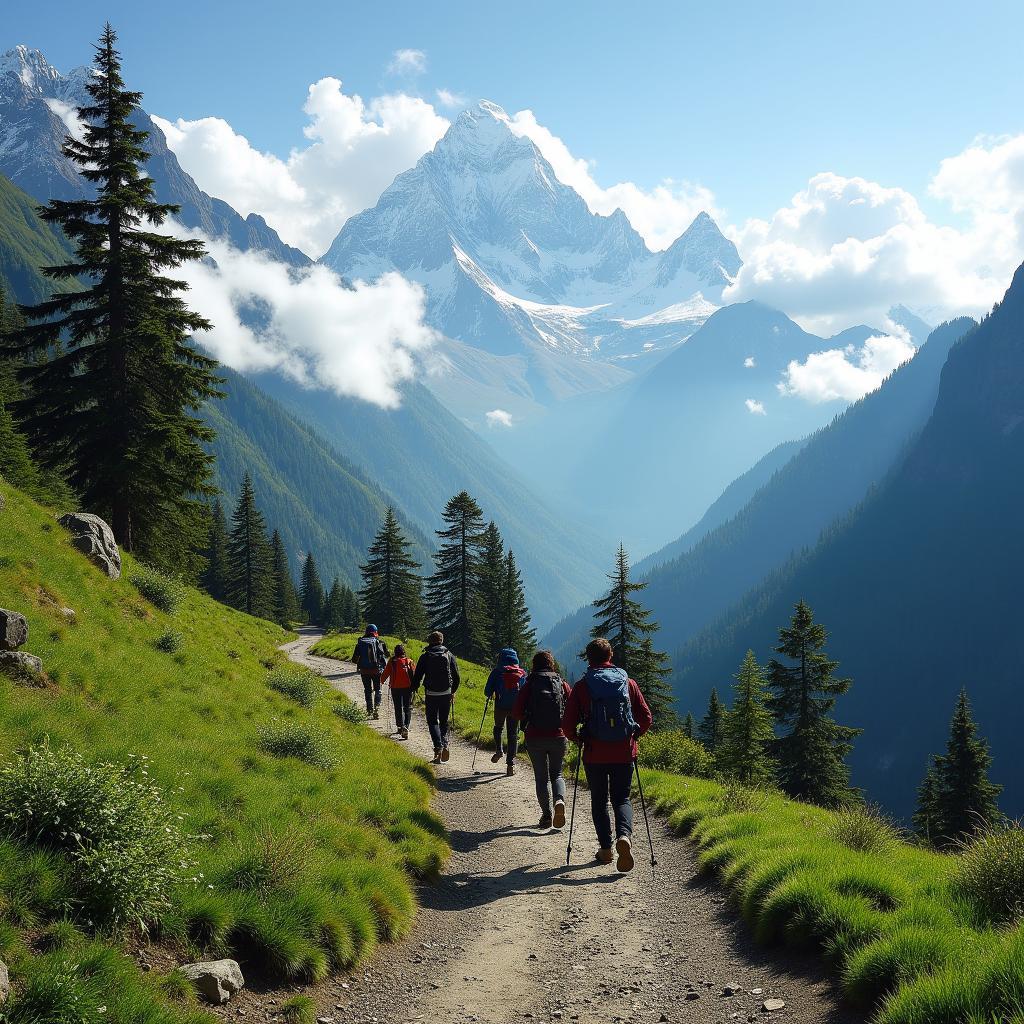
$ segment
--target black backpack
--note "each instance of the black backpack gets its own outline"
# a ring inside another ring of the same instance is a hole
[[[529,677],[530,692],[526,710],[527,725],[542,732],[558,733],[565,710],[565,699],[563,681],[555,672],[537,672]]]
[[[369,636],[361,637],[357,644],[356,663],[359,670],[367,673],[382,672],[386,664],[386,659],[381,641],[377,637]]]

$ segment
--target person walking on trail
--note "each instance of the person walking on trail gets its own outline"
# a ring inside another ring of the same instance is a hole
[[[485,688],[485,698],[494,698],[494,726],[493,731],[495,751],[491,758],[492,763],[498,763],[505,755],[507,762],[506,776],[515,775],[515,761],[519,744],[519,722],[513,714],[519,694],[526,678],[526,673],[520,666],[517,652],[512,648],[504,648],[499,654],[498,663],[489,675]],[[503,745],[503,739],[507,733],[507,745]]]
[[[595,857],[600,863],[609,864],[617,854],[616,868],[624,873],[634,866],[631,847],[633,812],[630,794],[634,762],[638,754],[637,739],[649,730],[653,721],[651,712],[636,682],[622,669],[612,665],[613,646],[605,639],[593,639],[586,647],[589,669],[571,691],[562,720],[563,731],[582,747],[583,765],[591,795],[593,819],[600,846]],[[612,824],[608,808],[609,800],[614,814],[615,841],[614,856],[612,846]]]
[[[382,684],[388,681],[394,706],[396,729],[403,740],[408,740],[412,713],[412,685],[415,669],[413,661],[407,657],[405,644],[396,644],[394,656],[389,659],[381,678]]]
[[[367,713],[373,719],[379,719],[379,708],[381,700],[381,678],[389,657],[387,645],[379,636],[377,626],[368,623],[364,634],[357,642],[351,659],[355,664],[362,679]]]
[[[537,797],[541,812],[538,829],[564,828],[566,784],[562,773],[568,742],[562,723],[571,691],[569,686],[558,673],[551,651],[539,651],[533,658],[532,669],[518,695],[513,712],[514,718],[524,724],[526,748],[534,770]]]
[[[449,761],[449,719],[454,698],[460,684],[459,670],[455,656],[445,647],[443,633],[435,631],[428,636],[428,645],[417,662],[412,685],[413,692],[418,692],[421,683],[424,687],[426,720],[434,748],[433,764]]]

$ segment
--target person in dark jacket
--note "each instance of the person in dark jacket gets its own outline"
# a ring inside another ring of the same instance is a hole
[[[394,704],[396,729],[403,740],[408,740],[411,722],[412,692],[411,688],[415,669],[414,663],[407,657],[405,645],[400,643],[396,645],[394,656],[389,660],[381,678],[382,683],[389,682],[392,699]]]
[[[434,764],[449,761],[449,718],[455,694],[460,684],[459,670],[455,656],[445,647],[443,633],[435,631],[428,636],[428,645],[417,662],[412,687],[414,694],[423,684],[425,697],[425,710],[428,727],[434,746]]]
[[[504,648],[499,654],[498,663],[489,675],[485,688],[485,698],[494,698],[494,732],[495,752],[491,758],[492,763],[498,763],[505,755],[507,760],[506,774],[511,777],[515,772],[515,763],[519,742],[519,723],[513,714],[521,688],[527,675],[520,666],[517,652],[512,648]],[[503,747],[503,737],[507,732],[507,748]]]
[[[554,657],[550,651],[539,651],[533,658],[532,669],[518,695],[513,713],[516,720],[524,723],[526,747],[534,770],[537,796],[541,811],[538,829],[564,828],[566,784],[562,773],[568,742],[560,724],[571,692],[569,686],[557,672]]]
[[[612,664],[612,645],[605,639],[594,639],[587,645],[586,654],[589,666],[587,673],[572,689],[562,721],[563,731],[582,747],[583,764],[591,795],[593,819],[600,846],[595,858],[606,865],[613,860],[612,827],[608,806],[610,800],[614,815],[617,867],[619,871],[630,871],[634,865],[631,849],[633,811],[630,794],[634,762],[638,754],[637,739],[649,730],[653,721],[651,712],[636,682]]]
[[[379,636],[376,625],[368,624],[363,636],[357,641],[351,660],[356,664],[363,684],[367,713],[372,719],[379,719],[379,708],[381,700],[381,677],[389,656],[387,645]]]

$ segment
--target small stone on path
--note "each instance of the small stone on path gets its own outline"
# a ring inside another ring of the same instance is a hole
[[[764,1001],[762,1005],[762,1010],[766,1012],[771,1012],[784,1009],[786,1004],[784,1000],[776,998],[772,998]]]

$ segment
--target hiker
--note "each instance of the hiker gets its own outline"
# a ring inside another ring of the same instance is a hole
[[[541,812],[538,829],[564,828],[566,786],[562,771],[568,744],[562,721],[571,691],[569,685],[558,674],[554,657],[550,651],[540,651],[534,655],[531,671],[518,695],[513,714],[524,726],[526,748],[534,770],[537,797]]]
[[[630,794],[634,763],[638,753],[637,738],[647,732],[652,724],[652,714],[636,682],[622,669],[612,665],[613,648],[607,639],[592,639],[585,649],[589,669],[572,689],[562,721],[563,731],[582,747],[583,764],[591,796],[593,820],[600,845],[595,857],[601,864],[609,864],[613,860],[612,825],[608,810],[609,800],[614,813],[616,868],[623,873],[635,866],[631,850],[633,811]]]
[[[351,660],[355,663],[362,680],[367,712],[372,719],[379,719],[379,708],[381,700],[381,676],[389,657],[389,653],[385,642],[379,637],[377,627],[372,624],[368,624],[363,636],[357,641]]]
[[[425,710],[428,727],[434,747],[433,764],[449,761],[450,753],[448,744],[449,718],[455,694],[460,684],[459,671],[455,656],[445,647],[443,633],[434,631],[429,634],[428,645],[417,662],[412,685],[413,692],[417,692],[422,682],[425,695]]]
[[[520,666],[517,652],[512,648],[503,648],[499,654],[498,663],[489,675],[484,692],[485,698],[494,698],[494,726],[493,731],[495,750],[490,761],[496,764],[507,754],[506,776],[515,775],[515,763],[519,742],[519,723],[513,713],[527,673]],[[507,732],[507,751],[503,746],[503,738]]]
[[[392,699],[394,704],[396,729],[403,740],[408,740],[412,713],[412,684],[415,668],[413,661],[407,657],[405,644],[400,643],[396,645],[394,656],[390,658],[381,677],[381,683],[389,682]]]

